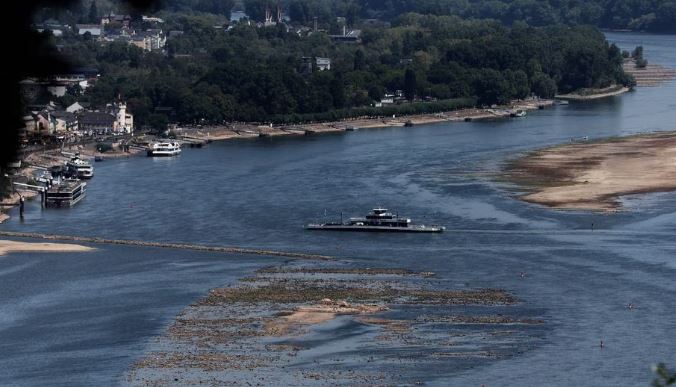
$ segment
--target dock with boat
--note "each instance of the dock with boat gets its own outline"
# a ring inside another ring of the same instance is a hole
[[[52,208],[57,208],[72,207],[81,201],[86,196],[86,183],[80,180],[74,179],[67,179],[51,186],[44,191],[45,199],[45,207]]]

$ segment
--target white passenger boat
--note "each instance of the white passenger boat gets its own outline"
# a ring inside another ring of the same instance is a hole
[[[181,147],[180,143],[176,142],[155,142],[150,144],[147,150],[147,154],[149,157],[162,156],[175,156],[181,154]]]
[[[83,179],[89,179],[93,177],[94,173],[94,168],[91,163],[87,161],[80,158],[79,155],[75,155],[66,164],[67,174],[72,177]]]

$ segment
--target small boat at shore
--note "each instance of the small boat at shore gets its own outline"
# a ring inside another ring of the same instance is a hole
[[[398,232],[421,233],[439,233],[444,231],[446,227],[435,225],[428,226],[412,224],[410,218],[401,217],[397,214],[393,214],[384,208],[374,208],[369,214],[364,217],[357,217],[351,218],[346,222],[342,222],[342,213],[340,222],[316,223],[312,223],[305,226],[305,230],[342,231],[379,232]]]
[[[157,142],[151,143],[148,147],[147,152],[147,156],[152,157],[166,157],[179,155],[181,152],[181,147],[180,143],[173,141],[175,142]]]
[[[520,109],[515,111],[510,114],[511,117],[525,117],[527,114],[528,113],[524,110]]]

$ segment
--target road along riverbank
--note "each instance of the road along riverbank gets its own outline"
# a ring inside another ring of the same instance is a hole
[[[258,125],[250,123],[236,123],[221,126],[187,127],[181,130],[182,134],[192,139],[205,140],[227,140],[265,137],[292,136],[314,134],[343,132],[360,129],[366,129],[410,126],[446,122],[455,122],[509,118],[516,110],[536,110],[553,105],[555,101],[546,99],[530,99],[490,108],[472,108],[436,113],[413,115],[406,115],[391,117],[366,117],[329,122],[281,125]]]

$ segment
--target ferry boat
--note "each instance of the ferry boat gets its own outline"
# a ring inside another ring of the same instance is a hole
[[[308,224],[305,228],[309,230],[346,231],[396,232],[438,233],[444,231],[446,227],[435,225],[428,226],[412,224],[411,219],[399,216],[390,212],[384,208],[374,208],[369,214],[364,217],[359,217],[351,218],[346,222],[341,221],[339,222],[317,223]]]
[[[62,180],[56,184],[53,185],[45,191],[45,207],[72,207],[84,198],[86,193],[86,183],[80,180],[74,179],[68,179],[66,180]]]
[[[66,163],[66,173],[72,177],[83,179],[89,179],[93,177],[94,173],[94,169],[91,163],[80,158],[79,155],[75,155],[71,160]]]
[[[181,147],[180,143],[176,142],[155,142],[150,144],[147,150],[147,154],[149,157],[160,156],[175,156],[181,154]]]

